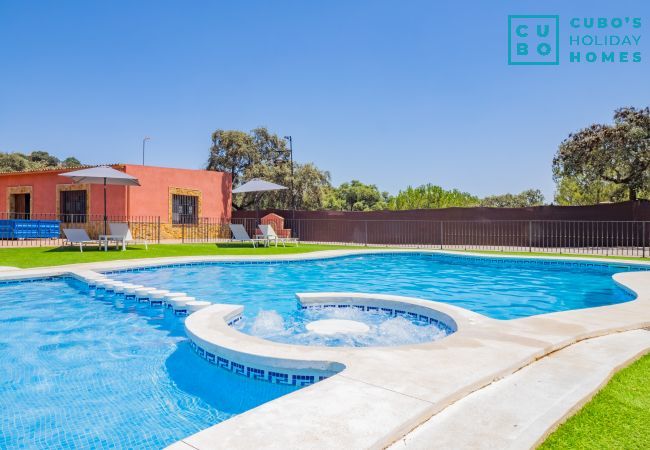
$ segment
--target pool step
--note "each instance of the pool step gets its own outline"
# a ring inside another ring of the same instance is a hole
[[[103,275],[90,271],[84,271],[76,274],[82,281],[88,284],[89,289],[93,290],[96,296],[103,296],[107,294],[118,295],[123,295],[125,299],[132,299],[139,302],[148,303],[152,306],[162,306],[172,310],[175,315],[184,315],[192,313],[211,305],[212,303],[195,299],[183,292],[172,292],[168,290],[159,289],[131,283],[127,283],[111,279]]]

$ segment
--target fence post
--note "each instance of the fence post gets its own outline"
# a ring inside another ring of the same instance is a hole
[[[368,221],[366,220],[364,221],[365,231],[365,246],[368,246]]]
[[[645,251],[646,243],[646,222],[642,222],[642,258],[645,258],[646,256],[646,249]]]
[[[528,232],[529,238],[529,253],[532,253],[532,221],[529,220]]]
[[[158,216],[157,219],[157,243],[160,244],[161,240],[161,229],[160,216]]]
[[[442,221],[440,221],[440,248],[442,251],[443,247],[443,241],[444,237],[443,228],[444,222]]]
[[[182,236],[182,243],[185,243],[185,224],[183,223],[181,224]]]

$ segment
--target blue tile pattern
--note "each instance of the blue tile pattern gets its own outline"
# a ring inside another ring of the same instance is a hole
[[[215,357],[213,353],[209,352],[192,340],[190,340],[190,345],[194,352],[209,363],[238,375],[250,378],[257,381],[262,381],[274,384],[289,385],[299,387],[304,387],[325,379],[334,374],[332,373],[323,374],[323,372],[305,373],[280,372],[276,370],[270,370],[258,367],[253,367],[236,362],[220,356]]]
[[[335,304],[308,304],[304,305],[299,303],[298,307],[305,310],[308,309],[339,308],[344,307],[353,307],[361,311],[375,313],[380,311],[391,317],[395,317],[400,316],[420,322],[424,324],[430,324],[435,325],[448,335],[454,332],[456,327],[455,326],[451,326],[443,321],[431,316],[428,316],[405,310],[404,307],[399,307],[403,309],[396,309],[371,305],[359,305],[347,303]]]

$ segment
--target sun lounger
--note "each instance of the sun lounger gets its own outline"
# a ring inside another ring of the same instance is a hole
[[[251,238],[242,224],[229,224],[230,229],[232,233],[233,237],[230,241],[237,242],[241,242],[252,243],[254,248],[258,242],[266,243],[267,241],[266,239],[258,238]]]
[[[122,244],[122,250],[126,250],[126,245],[129,243],[143,243],[148,251],[148,243],[146,239],[135,239],[132,235],[131,231],[127,223],[109,223],[109,227],[112,234],[109,236],[110,240],[114,240]]]
[[[83,245],[96,245],[99,247],[100,244],[98,240],[94,240],[89,237],[85,229],[63,229],[63,232],[66,238],[67,242],[71,245],[78,245],[81,253],[83,250]]]
[[[276,248],[279,241],[285,246],[287,242],[294,243],[298,245],[300,239],[296,238],[288,237],[286,238],[278,236],[273,228],[270,224],[266,225],[262,224],[258,226],[262,233],[262,239],[265,239],[268,243],[275,242]]]

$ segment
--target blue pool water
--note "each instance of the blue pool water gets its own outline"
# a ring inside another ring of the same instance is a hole
[[[254,317],[238,321],[233,326],[240,331],[277,342],[300,345],[364,347],[375,346],[389,346],[422,343],[442,339],[453,332],[444,324],[424,322],[414,318],[393,315],[380,310],[371,312],[361,311],[355,308],[332,308],[320,309],[298,310],[288,314],[284,317],[274,310],[262,310]],[[350,320],[366,324],[370,330],[360,333],[337,333],[330,335],[318,334],[307,329],[307,325],[311,322],[329,319],[342,320]]]
[[[296,307],[295,293],[338,291],[393,294],[417,297],[456,305],[496,319],[511,319],[558,311],[586,308],[629,301],[634,297],[617,286],[611,278],[612,274],[629,269],[612,266],[543,265],[538,263],[500,263],[484,259],[462,258],[411,253],[394,255],[380,254],[307,261],[264,264],[227,263],[157,268],[144,271],[114,273],[109,276],[116,279],[183,292],[202,300],[246,305],[244,313],[247,325],[242,326],[243,331],[250,333],[260,313],[274,311],[282,318],[287,329],[307,321],[304,316],[306,312]]]
[[[89,295],[82,283],[66,279],[57,280],[0,284],[0,449],[54,449],[63,448],[86,449],[111,448],[156,449],[170,444],[191,434],[295,389],[291,387],[261,382],[238,376],[208,364],[193,353],[185,336],[182,319],[156,308],[117,298],[98,299]]]

